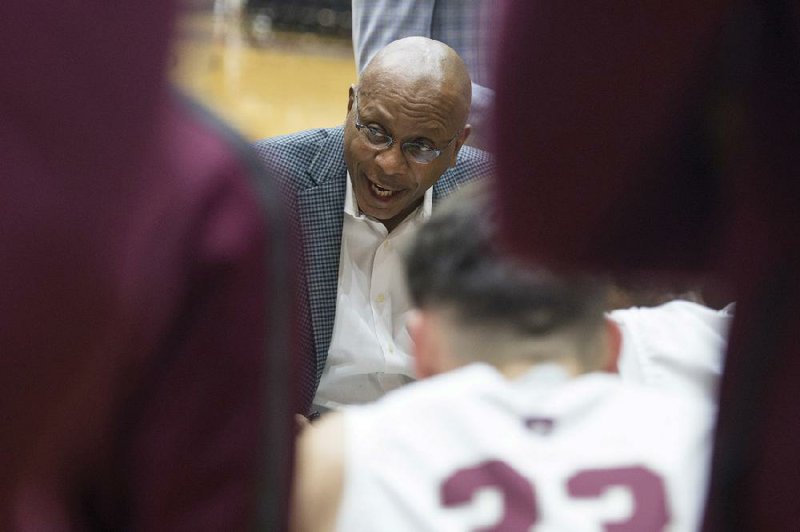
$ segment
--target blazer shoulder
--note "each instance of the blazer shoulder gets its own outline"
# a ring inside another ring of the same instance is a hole
[[[272,162],[276,160],[282,160],[289,163],[301,161],[305,159],[311,159],[325,142],[335,135],[336,128],[331,129],[312,129],[289,134],[265,138],[254,142],[253,146],[260,159],[265,162]]]
[[[489,152],[469,146],[463,146],[459,153],[456,166],[452,169],[455,173],[480,177],[484,177],[494,173],[495,169],[495,161],[493,156]]]
[[[437,200],[446,196],[465,184],[477,180],[492,177],[495,171],[495,161],[493,156],[488,152],[468,146],[463,146],[458,155],[456,166],[448,169],[438,181],[434,187],[434,199]]]
[[[283,186],[295,186],[302,188],[314,185],[310,171],[317,160],[342,159],[343,143],[343,128],[337,128],[315,129],[279,136],[262,139],[255,142],[253,146],[258,159]]]

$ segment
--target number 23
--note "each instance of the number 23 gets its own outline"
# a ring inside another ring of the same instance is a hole
[[[528,532],[539,516],[535,488],[531,482],[503,461],[491,460],[469,468],[461,469],[452,475],[442,484],[440,493],[441,503],[446,507],[454,507],[469,503],[480,488],[494,487],[500,490],[504,498],[504,511],[501,521],[492,526],[478,529],[474,532]],[[629,488],[633,498],[633,513],[626,521],[603,523],[606,531],[617,532],[663,530],[669,520],[663,481],[655,472],[640,466],[618,468],[581,470],[567,480],[567,490],[572,498],[591,498],[601,496],[606,489],[613,486],[623,486]]]

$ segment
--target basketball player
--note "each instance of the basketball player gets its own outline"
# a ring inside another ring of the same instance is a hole
[[[711,417],[701,401],[694,402],[622,382],[618,375],[602,371],[615,363],[603,310],[605,291],[586,278],[559,278],[547,272],[524,269],[493,250],[493,226],[486,202],[474,193],[454,199],[422,228],[406,262],[409,287],[418,311],[410,324],[419,376],[429,378],[396,391],[374,404],[349,408],[325,418],[300,436],[293,514],[295,531],[430,531],[631,530],[696,530],[705,492]]]

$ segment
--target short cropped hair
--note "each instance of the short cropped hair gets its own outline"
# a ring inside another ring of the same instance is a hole
[[[496,218],[490,203],[486,184],[464,188],[441,204],[427,223],[421,227],[406,257],[406,270],[410,294],[415,305],[422,309],[445,309],[455,316],[462,327],[501,328],[517,339],[530,339],[568,330],[577,337],[596,338],[596,331],[604,324],[605,287],[594,278],[581,275],[559,276],[545,269],[521,263],[497,249]]]

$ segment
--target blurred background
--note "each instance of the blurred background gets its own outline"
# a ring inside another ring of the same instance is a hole
[[[346,112],[348,87],[357,80],[352,48],[350,0],[184,0],[185,8],[179,23],[171,76],[175,83],[210,107],[251,140],[317,127],[330,127],[343,123]]]

